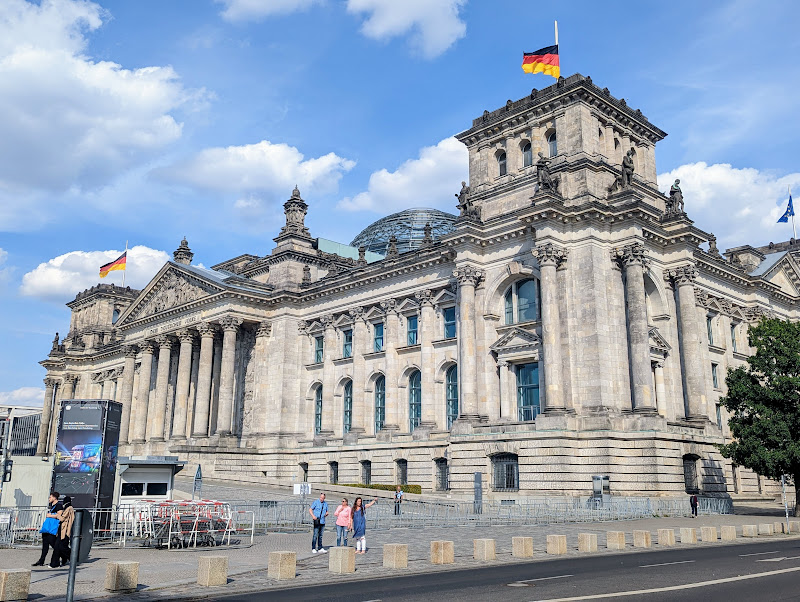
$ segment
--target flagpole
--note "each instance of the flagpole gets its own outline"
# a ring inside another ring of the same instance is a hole
[[[126,258],[125,268],[123,271],[123,277],[122,286],[124,289],[125,285],[125,281],[127,269],[127,256]],[[128,240],[126,240],[125,254],[126,252],[127,254],[128,246]]]
[[[794,211],[792,211],[792,216],[793,234],[793,238],[797,240],[797,237],[795,223]],[[788,190],[790,199],[791,199],[791,188],[792,187],[788,186]]]
[[[558,25],[557,21],[558,20],[554,21],[555,31],[555,44],[557,47],[558,43]]]

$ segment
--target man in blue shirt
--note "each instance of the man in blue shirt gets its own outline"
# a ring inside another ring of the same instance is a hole
[[[312,553],[326,553],[326,551],[322,546],[322,541],[325,524],[325,519],[328,514],[328,505],[325,499],[325,494],[321,493],[319,499],[313,502],[309,511],[313,520]]]

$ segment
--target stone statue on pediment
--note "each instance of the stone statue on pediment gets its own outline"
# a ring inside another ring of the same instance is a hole
[[[560,177],[552,175],[549,166],[551,159],[544,157],[543,152],[538,152],[538,159],[536,164],[537,172],[537,176],[538,190],[542,190],[554,194],[559,194],[558,190],[560,182]]]
[[[621,186],[623,189],[628,188],[632,185],[635,168],[633,160],[633,149],[630,149],[625,155],[622,161],[621,172]]]
[[[458,203],[457,207],[460,212],[459,218],[480,220],[480,208],[475,206],[473,202],[470,199],[470,188],[463,180],[460,192],[454,195],[458,198]]]
[[[58,351],[59,345],[59,334],[60,333],[56,332],[52,344],[51,351],[56,352],[54,351]]]

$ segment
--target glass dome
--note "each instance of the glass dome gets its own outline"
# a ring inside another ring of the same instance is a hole
[[[401,253],[421,247],[423,243],[425,225],[430,224],[432,231],[434,241],[449,233],[454,229],[457,216],[437,210],[428,208],[412,208],[385,217],[374,222],[357,235],[350,244],[354,247],[364,246],[369,251],[385,255],[390,237],[394,235],[397,239],[397,250]]]

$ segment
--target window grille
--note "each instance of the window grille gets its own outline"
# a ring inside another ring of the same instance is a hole
[[[435,460],[436,474],[436,489],[440,491],[445,491],[450,490],[448,461],[444,458],[439,458]]]
[[[496,491],[515,491],[519,490],[519,477],[518,456],[515,454],[498,454],[492,458],[493,466],[493,475],[494,479],[493,488]]]
[[[367,460],[361,461],[361,468],[362,484],[369,485],[371,484],[371,461]]]
[[[400,485],[408,485],[408,464],[407,460],[403,459],[399,459],[396,461],[397,469],[397,483]]]

